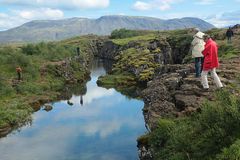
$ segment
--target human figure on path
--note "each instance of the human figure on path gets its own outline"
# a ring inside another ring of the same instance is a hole
[[[191,44],[192,46],[191,45],[192,51],[192,58],[194,58],[195,64],[195,75],[196,77],[200,77],[201,76],[203,61],[203,56],[202,52],[204,49],[205,41],[204,43],[203,37],[204,33],[202,32],[197,28],[194,29],[196,34],[192,37],[194,38]]]
[[[226,33],[228,43],[231,43],[232,39],[232,38],[234,35],[234,33],[231,27],[230,26]]]
[[[206,43],[205,45],[205,49],[203,51],[204,59],[203,70],[201,74],[201,82],[203,86],[204,89],[207,90],[209,89],[208,81],[207,76],[210,71],[211,74],[212,79],[213,77],[214,82],[217,86],[218,88],[222,88],[223,86],[216,72],[216,68],[220,67],[219,66],[218,55],[218,48],[216,42],[212,40],[210,36],[208,35],[204,35],[203,38]]]

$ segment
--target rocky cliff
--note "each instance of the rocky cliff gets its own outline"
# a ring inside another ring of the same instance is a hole
[[[213,80],[209,78],[210,82],[210,90],[204,91],[201,84],[200,79],[194,77],[194,64],[186,64],[174,65],[170,64],[163,67],[158,68],[155,73],[155,77],[150,81],[148,82],[147,87],[142,93],[142,97],[144,101],[145,105],[143,111],[144,116],[147,127],[149,131],[154,132],[154,130],[158,128],[159,119],[164,118],[175,118],[189,116],[196,112],[201,113],[201,108],[203,104],[207,101],[214,102],[216,99],[214,93],[218,90],[214,84]],[[233,95],[239,96],[238,91],[233,91],[239,86],[239,82],[238,78],[240,74],[240,59],[239,57],[240,53],[239,46],[235,45],[239,42],[239,37],[235,36],[233,44],[225,45],[225,38],[222,36],[218,36],[224,33],[224,31],[216,32],[216,30],[208,31],[217,41],[220,45],[220,52],[221,56],[227,55],[234,52],[231,59],[221,58],[220,64],[220,68],[218,69],[218,73],[224,86],[229,86],[229,88],[234,85],[233,89],[229,89]],[[146,160],[153,159],[152,149],[146,141],[146,137],[140,137],[138,143],[140,159]],[[238,35],[240,28],[236,25],[234,28],[235,35]],[[234,49],[227,50],[223,48],[229,47]],[[179,51],[180,54],[184,52]],[[162,147],[160,145],[159,149]],[[235,52],[231,51],[234,50]]]
[[[192,30],[181,30],[179,31],[171,32],[171,34],[165,36],[161,36],[161,33],[156,32],[154,36],[152,34],[144,36],[145,37],[141,36],[133,40],[131,38],[123,39],[118,41],[114,40],[102,41],[101,42],[97,41],[94,49],[94,54],[102,58],[108,58],[116,60],[113,69],[113,74],[115,73],[130,74],[134,76],[139,83],[145,83],[153,78],[156,74],[155,71],[159,74],[165,70],[169,70],[165,66],[168,64],[181,64],[186,56],[188,55],[193,33]],[[98,80],[101,81],[101,79]]]
[[[91,51],[95,57],[99,57],[100,58],[113,60],[115,59],[113,58],[119,54],[121,50],[119,45],[115,44],[111,41],[110,41],[107,39],[95,39],[94,41],[93,39],[90,45]]]
[[[165,73],[161,72],[162,74],[155,77],[152,81],[148,82],[146,89],[141,92],[145,104],[143,110],[145,120],[147,129],[152,133],[158,128],[159,123],[159,119],[170,118],[174,118],[173,119],[192,115],[197,112],[200,114],[202,105],[207,101],[213,102],[216,101],[215,95],[214,93],[218,90],[214,83],[210,78],[210,90],[204,91],[201,84],[200,79],[194,77],[193,69],[192,71],[193,66],[191,65],[170,65],[165,67],[168,68]],[[218,73],[224,86],[233,86],[237,85],[240,86],[237,78],[240,74],[240,57],[229,60],[225,60],[221,61],[221,66]],[[154,156],[154,152],[147,141],[145,136],[138,138],[139,157],[143,160],[152,160]],[[231,89],[233,95],[239,96],[239,92],[235,92],[234,89]],[[163,146],[159,146],[159,150]]]
[[[210,80],[210,90],[204,91],[201,84],[200,79],[194,77],[194,63],[183,64],[183,62],[187,62],[190,56],[189,51],[193,33],[189,30],[173,32],[170,32],[166,34],[163,33],[157,34],[151,38],[142,37],[133,39],[117,40],[114,45],[118,45],[117,49],[114,54],[116,62],[113,69],[111,77],[99,78],[103,85],[105,81],[109,82],[119,77],[112,78],[116,75],[122,74],[126,76],[126,72],[134,76],[133,80],[140,82],[146,82],[147,84],[146,88],[140,94],[145,103],[143,111],[147,129],[153,134],[158,127],[159,119],[164,118],[168,118],[172,119],[189,116],[197,112],[201,113],[202,104],[207,101],[214,102],[215,98],[214,93],[218,90],[215,86],[212,80]],[[207,32],[212,35],[217,41],[220,47],[219,50],[219,54],[221,57],[221,66],[218,73],[224,86],[233,86],[238,85],[237,78],[240,73],[240,57],[239,59],[240,49],[238,44],[239,40],[238,36],[234,37],[233,44],[226,44],[225,38],[223,34],[226,30],[212,30]],[[138,143],[140,159],[147,160],[153,159],[153,153],[147,137],[144,136],[139,138]],[[116,80],[115,83],[127,85],[132,85],[128,79],[123,83]],[[236,25],[234,29],[236,35],[238,35],[239,30]],[[233,93],[239,96],[234,90]],[[159,146],[160,148],[165,146]]]

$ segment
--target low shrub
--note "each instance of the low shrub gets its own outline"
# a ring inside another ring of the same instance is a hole
[[[236,150],[238,144],[231,146],[237,140],[240,138],[240,100],[227,91],[217,91],[217,98],[216,102],[206,102],[202,107],[201,113],[195,113],[193,116],[180,119],[172,120],[160,120],[158,129],[151,134],[151,144],[154,149],[156,159],[167,159],[171,160],[176,159],[216,159],[216,157],[221,157],[228,156]],[[237,157],[238,153],[230,156]]]

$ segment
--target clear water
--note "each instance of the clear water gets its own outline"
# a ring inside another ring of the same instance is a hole
[[[4,138],[0,139],[0,160],[134,160],[138,159],[136,138],[145,133],[144,121],[141,109],[143,108],[143,102],[138,100],[130,99],[119,93],[113,89],[105,89],[97,86],[96,82],[99,76],[105,74],[105,70],[102,63],[93,63],[91,75],[91,80],[87,84],[87,93],[81,97],[83,104],[80,104],[80,95],[73,95],[69,101],[74,105],[69,105],[66,100],[53,103],[53,109],[48,112],[41,110],[33,114],[33,121],[31,125],[23,127],[18,131],[16,131]]]

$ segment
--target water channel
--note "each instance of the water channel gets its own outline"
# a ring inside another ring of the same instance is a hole
[[[102,61],[98,60],[91,65],[91,79],[87,84],[87,91],[85,95],[73,95],[68,101],[64,100],[52,103],[53,109],[48,112],[42,109],[34,113],[32,123],[23,127],[0,140],[0,160],[134,160],[138,159],[137,146],[136,138],[146,131],[144,124],[144,120],[142,112],[143,102],[139,100],[129,98],[116,91],[115,89],[106,89],[97,86],[96,82],[99,76],[106,74]]]

